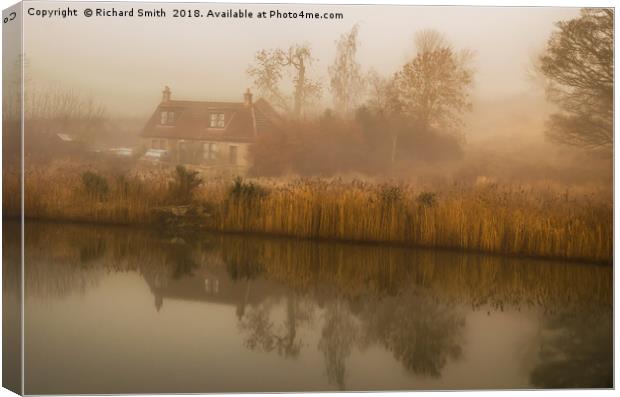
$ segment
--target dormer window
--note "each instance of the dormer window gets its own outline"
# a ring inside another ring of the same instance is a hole
[[[211,113],[210,116],[210,120],[209,127],[212,128],[224,128],[225,126],[225,117],[224,113]]]
[[[162,111],[160,117],[160,124],[165,125],[169,125],[174,124],[175,120],[175,113],[172,111]]]

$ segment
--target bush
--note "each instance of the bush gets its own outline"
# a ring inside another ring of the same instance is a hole
[[[418,195],[418,196],[416,200],[419,205],[423,207],[433,207],[436,203],[436,193],[428,192],[423,192]]]
[[[397,202],[401,200],[403,193],[401,187],[397,186],[387,185],[381,185],[379,192],[379,197],[381,202],[388,207],[393,205]]]
[[[82,182],[85,189],[88,194],[92,196],[100,199],[107,195],[109,189],[107,181],[105,178],[91,171],[87,171],[82,174]]]
[[[198,176],[198,172],[189,170],[183,166],[180,165],[176,167],[175,178],[174,182],[171,183],[170,190],[170,197],[173,202],[183,204],[189,203],[192,199],[195,189],[202,183],[202,179]]]
[[[252,182],[246,182],[239,176],[234,179],[233,184],[229,190],[228,194],[230,198],[235,199],[245,199],[250,200],[263,198],[268,195],[268,190],[261,186]]]

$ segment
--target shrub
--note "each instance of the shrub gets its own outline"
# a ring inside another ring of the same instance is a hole
[[[107,195],[109,189],[107,181],[105,178],[91,171],[87,171],[82,174],[82,182],[85,189],[88,194],[92,196],[100,199]]]
[[[233,199],[245,199],[250,200],[263,198],[268,195],[268,190],[261,186],[252,182],[245,182],[242,177],[239,176],[234,179],[233,184],[229,189],[228,196]]]
[[[436,193],[428,192],[423,192],[418,195],[418,196],[416,200],[419,205],[423,207],[431,207],[435,206],[437,200],[436,199]]]
[[[175,176],[175,180],[171,183],[169,192],[171,200],[174,202],[183,204],[188,203],[192,200],[193,194],[196,188],[202,183],[202,179],[198,176],[198,172],[189,170],[185,167],[180,165],[176,167]]]
[[[379,192],[379,197],[382,203],[387,206],[391,206],[402,199],[403,193],[401,187],[397,186],[387,185],[381,185]]]

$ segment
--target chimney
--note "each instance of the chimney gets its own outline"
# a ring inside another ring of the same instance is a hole
[[[252,105],[252,92],[251,94],[249,87],[244,94],[244,105],[247,107],[251,107]]]
[[[162,92],[162,102],[167,102],[171,100],[171,92],[169,87],[167,86],[166,85],[164,89]]]

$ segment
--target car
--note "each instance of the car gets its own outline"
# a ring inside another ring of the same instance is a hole
[[[120,147],[118,148],[112,148],[108,150],[109,153],[116,156],[121,157],[130,157],[134,154],[134,150],[131,148],[124,147]]]
[[[142,159],[147,161],[158,162],[166,161],[168,159],[169,155],[169,151],[165,149],[148,149],[143,156]]]

